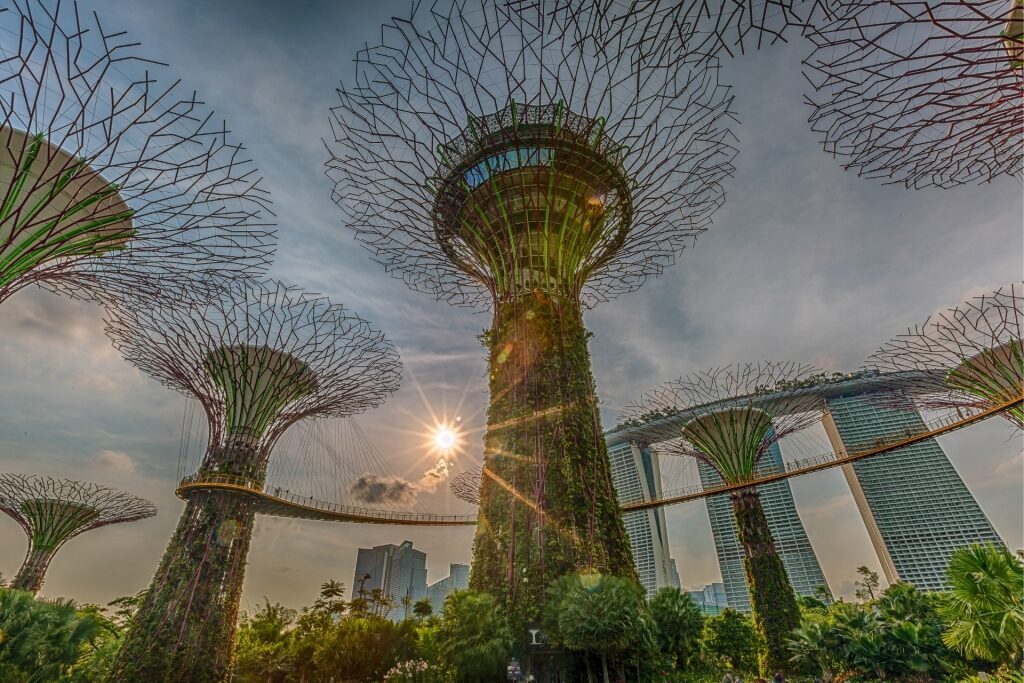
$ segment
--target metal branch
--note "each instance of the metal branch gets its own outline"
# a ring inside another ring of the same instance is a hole
[[[915,370],[923,371],[915,384],[916,402],[920,407],[935,409],[964,408],[987,409],[1024,395],[1024,351],[1022,347],[1022,329],[1024,325],[1024,284],[1014,283],[973,299],[929,318],[886,343],[867,362],[884,372]],[[1024,429],[1024,409],[1018,406],[1003,413],[1018,429]]]
[[[113,524],[134,521],[153,516],[158,512],[152,503],[127,493],[91,483],[31,475],[0,473],[0,510],[14,519],[24,530],[29,542],[26,558],[11,587],[37,592],[41,588],[49,562],[64,543],[85,531]]]
[[[662,443],[662,450],[668,454],[687,455],[702,460],[712,467],[729,483],[751,478],[758,461],[774,442],[819,420],[822,400],[816,388],[823,375],[811,366],[788,362],[742,364],[693,373],[653,389],[623,411],[623,424],[636,430],[649,443]],[[687,420],[680,430],[676,418],[685,412]]]
[[[189,304],[128,301],[111,307],[107,319],[107,333],[127,360],[163,384],[200,401],[209,419],[211,447],[228,446],[231,439],[244,439],[266,451],[289,426],[306,417],[345,417],[380,405],[400,384],[400,364],[397,352],[378,330],[347,309],[322,297],[306,294],[275,281],[227,283],[214,298]]]
[[[533,289],[572,295],[590,306],[636,288],[667,266],[711,224],[711,217],[724,200],[723,181],[733,173],[732,96],[718,81],[718,64],[713,60],[634,63],[635,51],[627,48],[647,26],[632,25],[615,32],[596,6],[561,11],[557,2],[542,0],[507,4],[468,0],[417,5],[411,17],[384,25],[380,42],[357,53],[355,75],[338,89],[340,104],[332,109],[333,138],[328,174],[335,181],[334,196],[356,236],[386,268],[414,288],[454,304],[483,305]],[[516,204],[525,187],[536,197]],[[559,211],[557,218],[540,207]]]
[[[846,0],[833,4],[833,19],[807,34],[816,47],[805,63],[805,75],[817,92],[807,99],[814,109],[810,119],[813,129],[823,134],[826,151],[843,158],[844,168],[855,170],[859,175],[915,188],[989,182],[1005,175],[1022,176],[1021,132],[1024,125],[1024,9],[1019,0]]]
[[[269,201],[256,168],[224,122],[161,64],[144,57],[126,34],[109,30],[96,14],[83,14],[73,1],[5,0],[0,17],[0,302],[33,282],[77,297],[102,298],[113,295],[199,287],[209,277],[259,276],[267,269],[276,242],[268,225]]]

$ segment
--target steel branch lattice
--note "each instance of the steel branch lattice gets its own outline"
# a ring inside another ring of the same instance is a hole
[[[813,128],[824,135],[825,150],[843,158],[844,168],[856,170],[859,175],[915,188],[988,182],[1005,175],[1021,177],[1024,121],[1024,72],[1020,58],[1024,51],[1024,11],[1017,0],[845,0],[832,6],[833,19],[808,34],[816,47],[805,63],[805,74],[817,92],[807,99],[814,109],[810,119]],[[1017,12],[1017,23],[1010,22],[1012,12]]]
[[[589,306],[640,287],[648,276],[658,274],[707,227],[724,198],[723,182],[732,172],[731,93],[719,83],[715,60],[634,65],[628,45],[638,40],[639,25],[612,32],[605,16],[584,6],[563,13],[553,1],[497,3],[474,0],[441,0],[416,6],[410,19],[395,19],[384,26],[380,42],[357,53],[355,73],[339,90],[340,104],[332,109],[333,138],[328,174],[335,182],[334,197],[357,237],[387,269],[411,286],[454,304],[489,305],[504,292],[502,283],[513,282],[518,291],[560,276],[560,285]],[[491,223],[482,229],[469,218],[455,225],[439,221],[435,208],[446,191],[467,191],[489,186],[489,208],[471,215]],[[613,226],[601,216],[606,203],[630,201],[627,221]],[[627,179],[623,190],[608,194],[613,177]],[[470,161],[450,154],[454,144],[463,152],[469,142]],[[529,202],[561,211],[557,220]],[[509,225],[504,233],[492,226],[498,221]],[[613,146],[615,162],[605,162]],[[585,225],[601,226],[589,234]]]
[[[690,59],[694,56],[735,56],[788,40],[793,36],[802,34],[829,16],[829,5],[821,0],[598,0],[564,0],[559,11],[579,11],[579,6],[599,4],[601,14],[615,30],[626,33],[638,60]]]
[[[244,147],[194,92],[186,89],[164,65],[142,56],[127,35],[108,29],[96,14],[84,14],[73,1],[5,0],[0,10],[0,302],[32,282],[79,297],[100,298],[121,293],[160,292],[186,284],[193,289],[212,276],[252,276],[264,273],[276,243],[269,227],[269,201]]]
[[[788,362],[741,364],[694,373],[653,389],[623,411],[624,425],[639,430],[649,443],[666,442],[661,448],[669,453],[694,457],[714,468],[726,482],[750,481],[759,460],[774,442],[819,420],[821,400],[815,388],[817,379],[822,376],[811,366]],[[665,427],[662,419],[683,411],[695,413],[680,429]]]
[[[935,409],[966,407],[985,409],[1024,396],[1024,350],[1021,345],[1024,326],[1024,284],[1014,283],[973,299],[930,318],[883,345],[867,362],[883,371],[926,370],[918,381],[916,402],[923,407]],[[1018,429],[1024,429],[1024,410],[1019,404],[1003,413]]]
[[[49,562],[62,545],[72,538],[86,531],[108,525],[139,520],[155,515],[157,510],[153,504],[136,496],[95,484],[40,476],[6,473],[0,475],[0,509],[15,520],[23,528],[29,541],[26,559],[13,583],[14,587],[37,592],[41,587]]]
[[[399,355],[381,333],[352,312],[328,299],[299,292],[274,281],[228,284],[215,298],[189,305],[132,303],[114,306],[108,316],[108,333],[127,360],[169,387],[201,401],[209,421],[211,447],[228,446],[229,437],[245,438],[265,453],[291,424],[308,417],[343,417],[380,405],[400,385]]]

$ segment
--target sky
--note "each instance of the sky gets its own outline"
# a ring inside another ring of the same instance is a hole
[[[800,62],[808,46],[798,41],[724,63],[720,77],[735,87],[740,154],[713,227],[674,266],[642,288],[586,313],[604,425],[614,425],[619,410],[645,390],[687,372],[744,361],[797,360],[831,370],[853,370],[883,342],[934,312],[1022,277],[1022,186],[1010,177],[982,186],[913,191],[859,179],[826,154],[808,124]],[[142,52],[164,62],[220,114],[258,162],[274,201],[280,243],[270,275],[344,303],[385,331],[404,358],[403,387],[383,406],[358,420],[392,471],[413,480],[433,465],[426,434],[434,419],[461,419],[464,450],[449,467],[456,473],[480,460],[487,398],[485,354],[476,337],[489,323],[488,315],[435,302],[385,274],[345,228],[323,171],[329,112],[339,79],[351,77],[355,51],[378,38],[382,21],[408,12],[409,2],[314,2],[82,0],[143,45]],[[147,586],[184,505],[174,495],[184,399],[125,363],[103,335],[100,308],[30,288],[0,306],[0,470],[74,478],[122,488],[152,500],[161,510],[156,518],[92,531],[69,542],[52,564],[42,593],[102,604]],[[252,609],[265,598],[295,607],[311,603],[323,582],[334,578],[351,586],[357,548],[409,540],[426,552],[430,583],[448,575],[448,563],[470,561],[472,528],[440,529],[342,524],[259,517],[249,558],[241,608]],[[1004,420],[990,420],[939,441],[1009,547],[1024,547],[1024,459],[1019,438]],[[838,595],[852,595],[856,566],[880,567],[852,497],[838,469],[791,480],[798,509],[829,582]],[[670,542],[685,587],[720,580],[705,506],[700,502],[667,508]],[[0,573],[11,578],[24,557],[25,539],[16,523],[0,518]],[[441,486],[420,496],[420,508],[440,513],[472,511]]]

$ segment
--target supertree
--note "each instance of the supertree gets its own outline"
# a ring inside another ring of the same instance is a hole
[[[75,3],[34,0],[4,0],[0,13],[0,153],[0,302],[33,282],[84,299],[114,294],[164,291],[187,281],[191,288],[211,276],[257,275],[265,269],[273,250],[273,233],[267,227],[267,198],[260,188],[256,169],[222,122],[160,64],[137,54],[137,45],[125,33],[108,30],[96,14],[84,15]]]
[[[1020,177],[1022,166],[1021,134],[1024,124],[1024,8],[1020,0],[843,0],[832,5],[833,21],[822,23],[808,34],[816,47],[805,63],[807,77],[818,92],[807,99],[814,108],[810,118],[813,129],[824,134],[825,150],[843,158],[844,167],[864,176],[915,188],[988,182],[1005,175]]]
[[[883,372],[906,371],[922,371],[914,384],[915,401],[921,408],[940,409],[976,408],[989,409],[1024,397],[1024,351],[1022,347],[1022,330],[1024,326],[1024,284],[1014,283],[968,301],[928,319],[885,344],[866,362]],[[1018,429],[1024,429],[1024,406],[1018,404],[1001,413]]]
[[[70,539],[89,530],[113,524],[135,521],[153,516],[158,512],[152,503],[127,493],[91,483],[31,475],[0,473],[0,509],[19,523],[27,535],[29,543],[25,560],[9,587],[36,593],[41,589],[48,566],[59,549]]]
[[[724,198],[722,182],[732,171],[730,92],[718,83],[715,62],[632,65],[629,34],[610,32],[602,16],[581,6],[575,13],[552,12],[553,2],[498,4],[481,0],[440,1],[415,7],[411,17],[384,25],[381,42],[358,52],[354,77],[339,90],[340,104],[331,111],[335,143],[328,173],[336,182],[334,195],[356,235],[385,266],[412,287],[454,304],[492,307],[492,325],[481,338],[489,355],[490,400],[480,512],[470,584],[499,598],[517,625],[536,617],[550,581],[583,568],[634,577],[630,550],[612,484],[591,369],[582,309],[636,288],[667,265],[706,227]]]
[[[801,382],[816,376],[813,367],[789,362],[767,363],[745,364],[694,373],[652,390],[626,409],[623,417],[646,427],[645,437],[650,443],[665,442],[661,451],[696,458],[714,469],[727,484],[753,481],[758,463],[775,441],[819,421],[822,402],[814,387],[801,387]],[[761,663],[762,675],[791,668],[787,638],[801,621],[796,597],[774,543],[756,486],[730,492],[743,557],[755,625],[767,644]],[[677,420],[658,420],[683,414],[681,432]]]
[[[262,488],[273,446],[288,427],[303,419],[350,415],[378,405],[399,386],[400,362],[391,345],[369,323],[327,299],[294,291],[274,281],[232,284],[209,300],[180,304],[128,300],[110,309],[107,331],[124,357],[152,378],[200,402],[209,422],[209,443],[195,480],[233,485],[194,489],[113,668],[112,680],[175,680],[195,682],[226,680],[230,670],[233,638],[245,564],[255,517],[255,499],[244,491]]]

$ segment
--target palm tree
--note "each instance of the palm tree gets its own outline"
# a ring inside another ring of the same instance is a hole
[[[431,602],[428,598],[423,598],[418,600],[413,607],[413,612],[416,617],[421,618],[425,618],[431,616],[433,612],[433,606]]]
[[[939,614],[949,623],[942,640],[968,657],[978,658],[1010,666],[1020,663],[1024,646],[1024,563],[1004,548],[989,544],[960,548],[951,555],[948,571],[948,581],[951,587],[950,594],[939,604]]]
[[[31,683],[61,680],[81,654],[85,645],[98,637],[103,625],[95,614],[78,611],[77,603],[68,599],[47,600],[37,599],[29,592],[0,588],[0,680],[23,680]]]
[[[459,673],[458,682],[464,683],[502,680],[505,674],[505,664],[512,647],[512,634],[506,618],[491,595],[471,590],[460,590],[452,593],[446,598],[437,633],[438,647],[445,661],[452,665]]]
[[[552,583],[548,591],[548,601],[545,606],[544,620],[553,639],[568,649],[589,654],[596,653],[600,655],[604,683],[609,683],[608,655],[618,655],[632,649],[638,650],[653,643],[643,642],[651,636],[643,591],[637,583],[627,578],[594,574],[563,576]],[[593,682],[587,658],[588,682]]]

